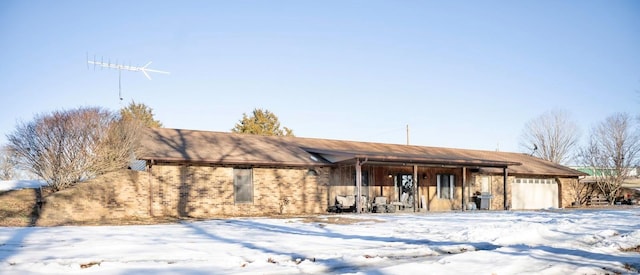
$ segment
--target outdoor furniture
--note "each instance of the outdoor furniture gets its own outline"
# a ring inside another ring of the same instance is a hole
[[[372,212],[377,213],[386,213],[395,212],[395,208],[392,204],[387,204],[387,198],[382,196],[378,196],[380,197],[375,197],[372,206]]]
[[[605,206],[609,205],[609,203],[608,199],[604,196],[599,195],[597,196],[590,196],[587,201],[587,205],[590,206]]]
[[[400,201],[392,202],[390,204],[398,208],[398,210],[401,210],[407,208],[412,208],[413,206],[413,202],[409,200],[409,194],[405,192],[404,191],[400,197]]]
[[[356,195],[336,195],[335,207],[330,207],[329,211],[338,213],[343,212],[356,212],[357,208],[356,207]],[[362,213],[363,212],[368,212],[369,208],[366,196],[362,195],[360,203]]]
[[[475,209],[484,210],[489,210],[490,208],[490,201],[493,197],[490,193],[486,192],[483,192],[472,197],[476,205]]]

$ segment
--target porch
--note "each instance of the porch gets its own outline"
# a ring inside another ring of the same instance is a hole
[[[331,170],[328,191],[328,210],[339,212],[350,211],[359,213],[368,211],[373,212],[382,212],[378,206],[385,205],[387,212],[423,212],[430,211],[467,210],[477,208],[475,198],[484,191],[478,177],[482,168],[501,169],[502,173],[502,187],[498,188],[501,193],[494,193],[490,195],[494,203],[499,200],[504,209],[508,209],[507,192],[508,167],[512,165],[520,165],[520,163],[501,161],[470,159],[443,159],[431,158],[425,155],[407,154],[371,154],[329,151],[316,152],[336,164]],[[353,205],[345,206],[338,198],[352,196]]]

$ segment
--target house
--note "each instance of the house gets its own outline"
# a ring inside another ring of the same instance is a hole
[[[605,205],[610,204],[612,199],[614,204],[640,204],[640,177],[638,172],[640,167],[630,167],[622,169],[618,171],[614,168],[595,167],[585,166],[574,166],[570,168],[583,172],[588,175],[580,178],[580,183],[585,186],[583,200],[592,205],[601,204]],[[609,198],[600,190],[598,182],[603,183],[604,180],[610,177],[616,177],[620,173],[624,173],[624,178],[617,192],[617,196],[615,198]]]
[[[170,215],[200,217],[324,213],[336,205],[339,196],[354,196],[357,211],[367,211],[375,198],[383,198],[391,208],[414,212],[480,209],[488,210],[557,208],[571,205],[573,197],[570,191],[584,173],[525,154],[474,150],[308,138],[266,136],[177,129],[155,128],[147,131],[143,140],[145,152],[138,157],[146,163],[150,210],[153,215]]]

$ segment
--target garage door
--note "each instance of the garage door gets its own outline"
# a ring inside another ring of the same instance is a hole
[[[519,210],[535,209],[558,208],[558,187],[557,182],[553,179],[516,178],[512,186],[512,209],[521,209]]]

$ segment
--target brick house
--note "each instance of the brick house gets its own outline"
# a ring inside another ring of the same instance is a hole
[[[310,214],[323,213],[336,204],[337,196],[353,196],[359,194],[366,199],[356,202],[361,210],[367,211],[375,197],[383,198],[395,208],[418,212],[426,211],[465,210],[479,207],[491,210],[557,208],[569,206],[573,200],[572,188],[585,173],[520,153],[498,152],[309,138],[264,136],[191,130],[157,128],[148,130],[143,141],[145,152],[138,158],[146,163],[144,169],[148,175],[150,213],[155,216],[163,215],[199,217],[232,216],[256,216],[278,214]]]

